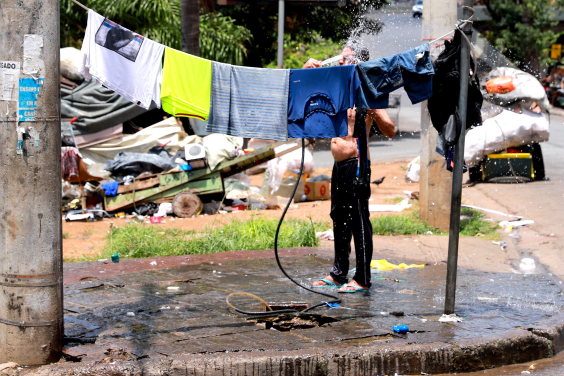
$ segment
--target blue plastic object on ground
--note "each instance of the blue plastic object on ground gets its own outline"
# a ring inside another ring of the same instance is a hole
[[[409,330],[409,329],[407,325],[395,325],[397,326],[393,326],[394,333],[395,332],[401,334],[406,334]]]
[[[339,307],[341,306],[337,303],[329,303],[331,302],[327,303],[327,306],[331,308]]]
[[[188,164],[183,164],[185,165],[181,165],[180,168],[183,171],[190,171],[194,168]]]

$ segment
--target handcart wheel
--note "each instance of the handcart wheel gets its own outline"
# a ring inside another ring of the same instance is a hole
[[[203,204],[199,197],[193,193],[187,192],[181,192],[174,197],[172,204],[172,208],[175,215],[179,217],[185,218],[189,218],[195,215],[200,214],[203,208]]]

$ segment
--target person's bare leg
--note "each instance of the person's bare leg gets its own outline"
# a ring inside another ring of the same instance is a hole
[[[326,286],[330,285],[325,282],[321,280],[319,280],[311,284],[312,287]],[[328,275],[328,276],[323,279],[325,279],[336,284],[337,285],[339,285],[339,283],[334,280],[331,276],[332,275]]]

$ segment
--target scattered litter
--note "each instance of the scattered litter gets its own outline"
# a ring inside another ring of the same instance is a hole
[[[399,283],[400,282],[405,282],[405,280],[401,280],[390,278],[388,278],[380,276],[376,276],[373,278],[380,280],[384,280],[391,281]]]
[[[470,205],[461,205],[461,207],[474,209],[482,211],[500,215],[502,216],[516,218],[521,219],[524,217],[515,215],[508,214],[501,212],[493,210]]]
[[[380,312],[380,315],[385,316],[389,316],[389,312]]]
[[[155,261],[153,261],[149,264],[155,266],[157,265],[157,262]]]
[[[534,259],[530,258],[523,258],[520,263],[519,266],[520,270],[526,272],[532,272],[536,267]]]
[[[334,241],[334,235],[333,230],[329,229],[329,230],[322,232],[316,232],[316,238],[322,239],[323,240],[327,240]]]
[[[166,288],[168,289],[166,290],[172,290],[174,291],[179,290],[179,286],[170,286]]]
[[[160,310],[170,310],[171,309],[170,306],[164,306],[160,307]]]
[[[425,264],[410,264],[410,265],[403,263],[401,263],[398,265],[393,264],[384,259],[380,259],[382,260],[372,260],[370,264],[370,267],[374,269],[381,270],[403,269],[416,268],[423,268]]]
[[[409,330],[409,329],[407,325],[395,325],[397,326],[393,326],[394,333],[395,332],[401,334],[406,334]]]
[[[111,255],[111,259],[113,263],[119,263],[120,260],[119,255],[120,254],[113,254],[115,255]]]
[[[523,374],[530,374],[531,372],[527,370],[520,372]]]
[[[443,314],[439,319],[438,321],[441,322],[462,322],[463,320],[462,318],[457,316],[456,314],[452,314],[448,315],[447,314]]]
[[[337,303],[332,303],[328,302],[327,305],[327,306],[331,308],[339,307],[341,306]]]
[[[419,182],[420,178],[420,157],[417,157],[411,161],[407,166],[407,170],[404,176],[406,182],[410,183],[415,182],[413,183]]]
[[[154,216],[152,216],[148,219],[150,219],[150,223],[154,224],[159,223],[161,223],[162,220],[160,219],[163,217]]]
[[[431,235],[433,235],[433,232],[431,231],[427,231],[426,234]]]
[[[534,224],[534,220],[521,220],[517,221],[503,221],[498,224],[502,227],[505,227],[512,226],[513,228],[518,227],[524,226],[525,225]]]
[[[413,205],[408,203],[409,202],[408,198],[403,199],[400,203],[393,205],[384,205],[386,204],[378,205],[369,205],[369,211],[372,212],[400,212],[407,208],[409,208]]]
[[[402,311],[390,311],[389,313],[394,316],[399,316],[397,317],[404,316],[404,312]]]
[[[498,299],[498,298],[482,297],[477,297],[478,301],[497,301]]]
[[[424,323],[428,321],[427,319],[422,319],[420,320]]]
[[[135,317],[135,313],[133,312],[127,312],[126,316],[131,317]]]
[[[101,262],[105,262],[109,260],[107,259],[98,259],[97,261]]]
[[[492,241],[492,244],[501,246],[502,250],[504,250],[508,245],[506,241],[502,240],[503,241]]]

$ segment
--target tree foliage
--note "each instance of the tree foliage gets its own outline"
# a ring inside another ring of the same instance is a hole
[[[561,33],[557,33],[552,30],[558,23],[554,18],[554,12],[564,8],[564,0],[483,0],[493,20],[487,23],[486,38],[495,46],[503,50],[504,54],[512,60],[523,70],[535,74],[539,74],[544,66],[550,61],[548,53],[552,44],[556,42]]]
[[[100,14],[135,32],[167,46],[178,50],[182,49],[180,0],[88,0],[83,3]],[[200,40],[201,56],[208,59],[233,64],[242,65],[247,52],[247,46],[250,41],[251,34],[245,27],[235,24],[234,20],[221,14],[205,14],[200,16]],[[61,46],[71,46],[80,48],[87,22],[87,13],[70,0],[60,0],[61,20]]]
[[[340,43],[344,40],[359,37],[360,33],[367,34],[375,34],[379,32],[382,26],[379,21],[371,18],[367,15],[370,10],[379,8],[386,3],[386,0],[359,0],[354,2],[348,1],[346,6],[342,7],[322,6],[304,6],[287,4],[285,10],[285,34],[289,34],[285,39],[285,45],[295,43],[308,45],[314,43],[321,37],[325,40],[331,40],[336,43]],[[277,18],[278,12],[277,3],[272,5],[249,5],[227,6],[218,7],[223,14],[231,16],[239,24],[250,30],[253,37],[253,43],[249,49],[249,55],[246,65],[265,66],[275,59],[277,46]]]

